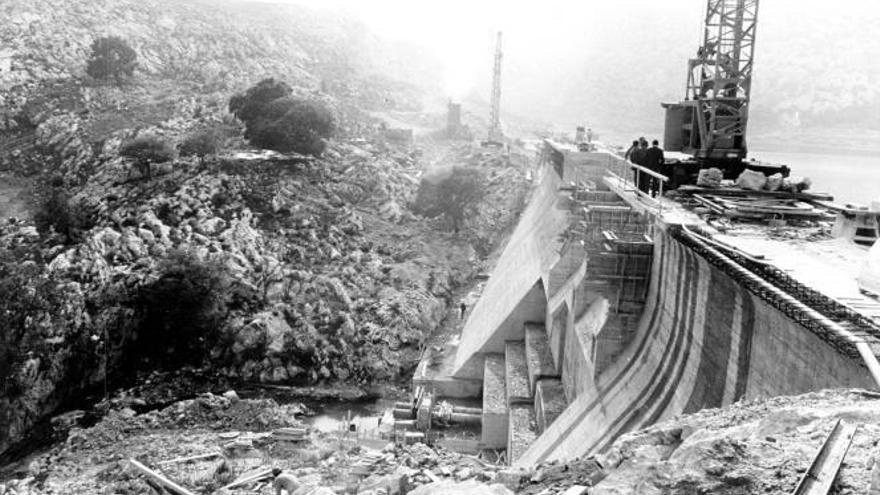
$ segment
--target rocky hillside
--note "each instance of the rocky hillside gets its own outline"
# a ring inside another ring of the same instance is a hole
[[[759,493],[778,494],[792,493],[837,420],[857,427],[851,445],[830,492],[838,494],[874,493],[880,486],[880,462],[877,440],[880,429],[880,395],[873,391],[857,390],[830,390],[801,395],[738,403],[723,409],[709,409],[669,420],[623,436],[606,452],[593,459],[539,466],[531,472],[523,473],[517,493],[556,493],[572,485],[589,486],[590,495],[683,494],[707,494],[740,495]]]
[[[4,21],[0,29],[0,89],[7,91],[23,85],[25,89],[51,81],[83,77],[91,42],[98,37],[115,35],[126,39],[138,54],[138,74],[153,79],[189,83],[191,89],[201,92],[240,90],[263,77],[274,76],[299,86],[318,88],[323,81],[326,88],[357,95],[361,106],[386,106],[405,97],[399,89],[408,86],[394,81],[425,81],[431,79],[430,59],[418,53],[402,51],[376,38],[357,20],[284,4],[196,0],[181,2],[166,0],[100,0],[88,3],[59,0],[30,0],[26,2],[5,2],[0,8]],[[389,60],[396,61],[393,78],[388,77]],[[387,86],[397,84],[392,93]]]
[[[38,421],[72,401],[82,407],[85,395],[130,385],[153,370],[192,366],[220,380],[286,383],[346,381],[360,385],[398,380],[414,365],[425,337],[439,323],[454,287],[468,279],[478,262],[468,236],[453,236],[409,212],[424,164],[445,155],[444,145],[396,146],[387,144],[368,111],[417,110],[425,90],[376,71],[387,48],[352,21],[319,15],[299,8],[237,3],[108,0],[90,3],[38,0],[3,4],[0,37],[8,48],[0,57],[0,98],[3,102],[0,166],[10,174],[30,176],[38,186],[34,219],[13,219],[0,226],[0,306],[9,326],[0,345],[0,454],[21,437]],[[338,133],[320,158],[248,150],[240,125],[227,111],[228,97],[267,75],[287,81],[301,98],[319,101],[336,116]],[[204,163],[181,158],[155,168],[150,179],[118,155],[122,142],[147,133],[174,144],[198,129],[212,129],[221,136],[222,151]],[[107,33],[129,40],[140,62],[132,80],[121,86],[95,82],[83,73],[91,40]],[[499,223],[480,229],[481,246],[513,218],[526,190],[525,173],[510,172],[506,162],[484,164],[498,179],[492,183],[510,207],[492,214]]]

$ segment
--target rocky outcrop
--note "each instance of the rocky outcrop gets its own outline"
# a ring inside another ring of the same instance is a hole
[[[410,83],[391,83],[371,66],[389,47],[375,41],[354,21],[293,6],[229,2],[150,0],[100,0],[87,5],[57,0],[2,3],[0,70],[0,169],[58,181],[68,203],[87,213],[74,239],[48,233],[38,235],[29,221],[0,225],[3,268],[28,258],[28,271],[16,272],[23,294],[42,303],[5,343],[16,350],[9,369],[0,368],[11,387],[0,386],[0,454],[38,420],[84,390],[100,385],[127,360],[126,350],[139,343],[137,293],[160,279],[165,261],[179,252],[221,269],[230,280],[222,296],[235,301],[202,349],[209,369],[235,379],[280,383],[345,379],[357,383],[395,379],[413,364],[425,334],[437,324],[453,286],[474,268],[471,246],[432,231],[406,209],[420,176],[419,153],[370,144],[374,125],[363,109],[417,108],[422,94]],[[268,75],[287,81],[299,97],[321,100],[337,116],[340,141],[332,143],[321,159],[245,151],[239,125],[227,112],[228,97]],[[191,131],[207,128],[220,132],[226,152],[203,168],[184,159],[154,167],[152,180],[147,180],[117,155],[122,141],[148,132],[176,144]],[[114,34],[126,39],[139,55],[133,79],[120,86],[93,81],[83,73],[93,39]],[[423,60],[396,68],[427,68]]]
[[[410,214],[383,217],[382,204],[407,204],[414,193],[418,175],[416,155],[364,145],[336,145],[320,160],[301,160],[297,165],[232,153],[204,171],[192,163],[178,162],[149,182],[126,180],[126,171],[115,158],[92,168],[92,173],[70,198],[94,211],[94,226],[84,234],[82,242],[68,246],[39,236],[25,223],[5,226],[2,239],[27,238],[45,259],[45,276],[64,284],[72,319],[83,324],[56,328],[61,335],[45,333],[45,338],[95,340],[92,359],[109,359],[111,372],[127,342],[137,340],[136,325],[106,327],[123,311],[126,321],[138,321],[130,308],[107,302],[106,295],[132,294],[158,277],[162,261],[175,252],[187,252],[198,259],[222,265],[240,292],[256,295],[259,310],[232,310],[212,347],[206,350],[212,368],[229,378],[272,383],[342,379],[359,383],[396,379],[413,366],[423,340],[442,318],[451,289],[471,273],[474,256],[469,246],[445,239],[443,234],[427,230]],[[15,400],[46,404],[10,420],[18,435],[44,411],[58,405],[66,396],[55,387],[74,389],[103,381],[102,369],[70,382],[69,368],[62,360],[58,366],[19,373],[30,394]],[[105,342],[111,343],[111,356],[103,355]],[[8,411],[25,410],[10,402]],[[53,359],[51,351],[41,359]]]

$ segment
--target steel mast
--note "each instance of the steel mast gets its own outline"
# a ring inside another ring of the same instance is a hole
[[[665,146],[667,150],[684,152],[693,155],[700,164],[718,166],[740,164],[747,156],[746,133],[750,98],[757,17],[759,0],[708,0],[704,26],[704,38],[696,56],[688,61],[688,79],[685,101],[663,105],[666,109]]]
[[[501,129],[500,114],[501,83],[502,45],[502,32],[498,31],[497,35],[494,59],[493,78],[488,135],[487,140],[487,144],[502,144],[503,140],[503,134]]]

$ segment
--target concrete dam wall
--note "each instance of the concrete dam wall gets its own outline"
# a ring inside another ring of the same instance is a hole
[[[454,378],[473,381],[489,376],[482,384],[484,407],[482,444],[495,448],[506,447],[512,464],[526,466],[545,461],[569,459],[602,451],[622,434],[683,413],[727,405],[740,399],[795,394],[831,387],[876,387],[862,360],[837,348],[708,261],[677,237],[680,227],[643,212],[607,189],[602,178],[607,170],[619,169],[619,159],[609,154],[570,152],[549,146],[542,180],[463,330],[455,359]],[[538,427],[533,431],[522,431],[529,420]]]
[[[577,457],[604,450],[621,434],[682,414],[706,408],[726,406],[740,399],[798,394],[830,387],[875,387],[872,378],[858,360],[847,357],[761,299],[747,291],[732,279],[663,231],[655,237],[655,259],[647,305],[640,321],[637,337],[613,366],[596,380],[595,388],[579,395],[518,461],[520,465]]]

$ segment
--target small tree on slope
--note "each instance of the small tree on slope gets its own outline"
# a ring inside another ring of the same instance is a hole
[[[93,78],[103,80],[114,79],[118,85],[121,85],[125,77],[131,77],[137,65],[137,54],[125,40],[116,36],[111,36],[95,40],[92,45],[92,54],[87,64],[86,71]]]
[[[199,165],[204,166],[206,157],[217,153],[220,139],[216,132],[212,130],[203,130],[190,135],[179,145],[180,156],[196,156],[199,160]]]
[[[145,135],[134,139],[123,144],[120,150],[120,155],[133,160],[140,173],[148,179],[152,178],[152,164],[168,162],[174,158],[174,149],[165,141],[155,136],[149,135]]]

